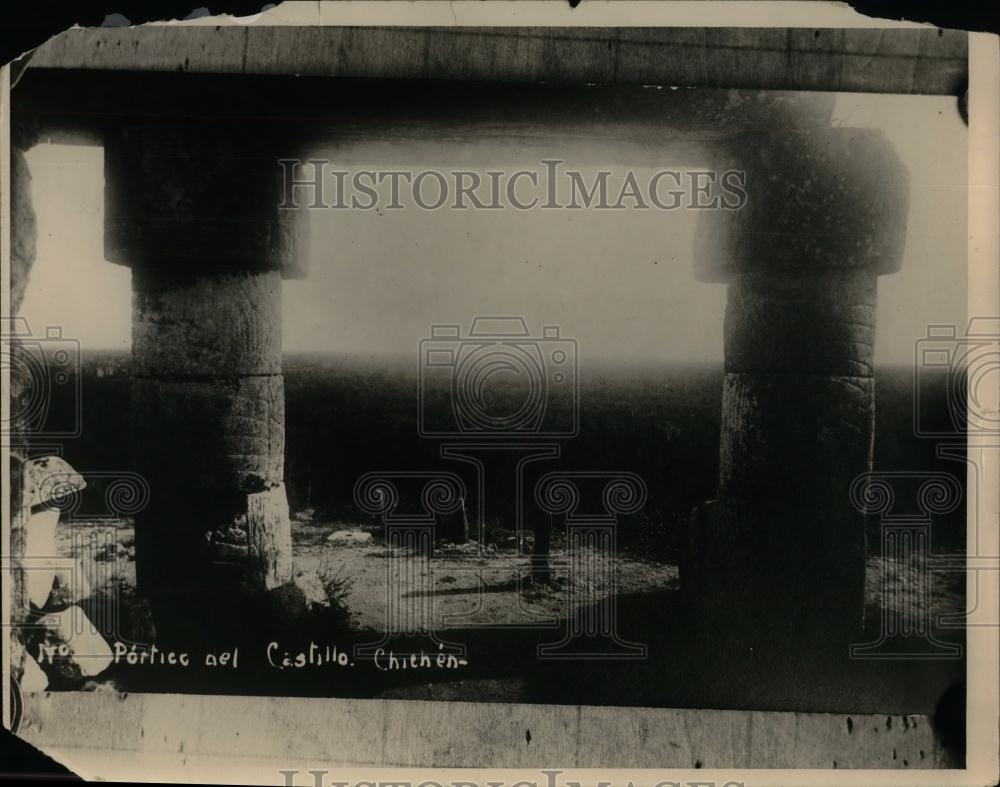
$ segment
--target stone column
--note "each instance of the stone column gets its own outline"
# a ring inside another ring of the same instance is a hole
[[[11,678],[20,682],[24,666],[24,634],[20,627],[27,621],[29,610],[25,570],[23,565],[26,543],[26,525],[30,510],[26,500],[25,473],[30,426],[24,416],[30,409],[32,379],[27,375],[18,373],[27,367],[17,358],[23,351],[10,326],[5,324],[3,328],[11,357],[3,360],[10,367],[10,422],[3,424],[2,437],[10,449],[10,554],[3,556],[10,574],[10,613],[11,617],[9,662]],[[10,203],[11,314],[4,319],[8,324],[19,312],[36,255],[36,219],[31,196],[31,174],[24,153],[37,142],[37,131],[32,124],[16,119],[12,122],[10,161]]]
[[[849,492],[852,479],[871,468],[874,424],[874,344],[877,275],[898,271],[904,246],[909,177],[890,144],[877,131],[840,128],[799,134],[748,135],[727,141],[720,155],[720,167],[746,171],[747,204],[741,210],[708,212],[701,218],[696,241],[697,278],[729,285],[725,322],[725,364],[717,499],[700,511],[694,524],[694,563],[685,580],[694,598],[701,597],[738,652],[748,654],[777,649],[811,658],[822,646],[846,655],[846,641],[860,634],[864,605],[865,537],[863,520],[852,508]]]
[[[305,240],[294,213],[280,211],[282,181],[277,159],[290,153],[283,135],[218,121],[118,128],[107,134],[105,144],[105,247],[108,260],[132,267],[133,310],[132,421],[135,469],[151,484],[151,502],[136,520],[136,555],[138,588],[151,600],[159,634],[204,636],[201,627],[235,619],[254,606],[245,601],[292,579],[290,527],[284,483],[284,399],[281,366],[281,278],[304,276]]]

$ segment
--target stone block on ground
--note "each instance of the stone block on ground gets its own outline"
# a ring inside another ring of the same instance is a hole
[[[153,618],[152,607],[148,599],[141,596],[133,596],[130,601],[129,609],[131,624],[131,639],[141,644],[154,644],[157,638],[155,623]]]
[[[267,590],[281,585],[292,575],[291,546],[291,533],[286,492],[283,482],[273,487],[247,496],[247,507],[245,516],[239,517],[235,523],[236,527],[246,530],[255,582]]]
[[[44,607],[46,611],[59,611],[90,597],[92,590],[85,566],[82,560],[78,558],[73,561],[72,567],[68,568],[60,566],[56,569],[50,592]]]
[[[282,610],[291,615],[300,615],[331,606],[321,578],[314,572],[299,572],[288,582],[270,591],[271,597]]]
[[[60,512],[55,509],[38,511],[30,516],[26,524],[25,551],[25,573],[29,600],[33,606],[39,609],[43,608],[51,592],[56,572],[56,562],[59,558],[56,543],[55,534]]]
[[[81,475],[74,470],[66,461],[56,456],[47,456],[29,460],[25,464],[24,481],[28,496],[27,505],[33,507],[58,502],[86,487],[86,483]]]
[[[436,531],[435,535],[438,540],[446,539],[458,544],[468,542],[470,534],[470,529],[465,507],[465,502],[463,498],[459,498],[458,505],[454,511],[436,514]]]
[[[327,538],[327,542],[333,545],[342,546],[353,546],[370,544],[373,538],[370,532],[357,529],[352,529],[348,530],[341,530],[331,533]]]
[[[26,523],[24,563],[29,602],[35,607],[42,610],[50,596],[55,578],[60,571],[60,558],[56,543],[56,532],[60,514],[59,503],[86,487],[86,481],[66,461],[55,455],[32,459],[24,463],[24,482],[27,495],[27,505],[32,511]]]
[[[69,681],[96,676],[105,670],[112,662],[112,650],[79,606],[74,605],[64,610],[47,614],[39,620],[32,641],[29,654],[37,658],[43,671],[51,678],[56,677]]]
[[[286,495],[283,483],[274,487],[245,495],[242,509],[228,521],[205,533],[205,554],[212,575],[211,581],[216,586],[234,582],[255,590],[270,590],[287,582],[292,577],[291,546],[291,534]]]
[[[33,692],[44,691],[48,686],[48,678],[33,657],[29,654],[25,659],[23,667],[23,673],[20,680],[20,687],[22,692]]]
[[[88,679],[81,685],[80,690],[87,692],[121,693],[123,690],[114,680],[98,678],[99,679]]]
[[[307,507],[295,513],[292,517],[296,522],[305,523],[312,523],[315,517],[315,509]]]

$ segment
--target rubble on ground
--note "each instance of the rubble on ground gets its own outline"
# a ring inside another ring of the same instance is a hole
[[[323,608],[328,608],[330,604],[323,582],[315,572],[299,572],[287,583],[268,591],[280,608],[292,615],[301,615]]]
[[[358,529],[351,529],[349,530],[341,530],[331,533],[327,538],[327,542],[334,545],[354,546],[370,544],[373,539],[372,533]]]

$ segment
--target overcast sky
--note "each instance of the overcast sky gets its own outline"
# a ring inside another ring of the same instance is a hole
[[[554,323],[579,342],[581,357],[627,356],[638,359],[721,360],[725,286],[698,282],[693,275],[693,231],[697,212],[688,210],[428,211],[412,208],[398,211],[312,210],[309,279],[284,283],[284,345],[287,351],[313,350],[372,355],[413,353],[433,322],[467,324],[474,315],[523,314],[532,330]],[[910,363],[915,342],[929,323],[964,323],[966,308],[966,129],[951,97],[838,95],[834,123],[883,129],[910,170],[912,190],[903,271],[880,279],[876,357],[880,362]],[[56,323],[87,348],[127,348],[130,344],[130,271],[103,261],[102,151],[98,148],[40,144],[28,154],[39,233],[38,256],[22,311],[36,333]],[[393,169],[405,162],[417,168],[436,166],[473,169],[486,144],[425,143],[392,143]],[[316,153],[351,166],[385,164],[385,143],[356,142]],[[516,159],[533,168],[541,158],[558,156],[574,167],[572,146],[518,142]],[[678,166],[667,147],[662,167]]]

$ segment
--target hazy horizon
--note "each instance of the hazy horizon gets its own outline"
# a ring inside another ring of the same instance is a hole
[[[375,363],[389,367],[407,366],[417,371],[419,358],[416,354],[409,355],[387,351],[353,352],[346,350],[286,350],[281,351],[283,360],[316,358],[356,364]],[[598,356],[593,355],[579,358],[579,370],[583,370],[588,366],[631,368],[641,366],[717,367],[721,370],[724,363],[723,358],[697,359],[675,359],[652,356],[632,356],[621,357],[609,354]],[[82,347],[82,357],[85,363],[89,355],[110,354],[131,358],[131,347]],[[875,369],[911,370],[914,365],[912,358],[909,362],[876,361]],[[921,373],[934,374],[940,370],[932,368]]]

